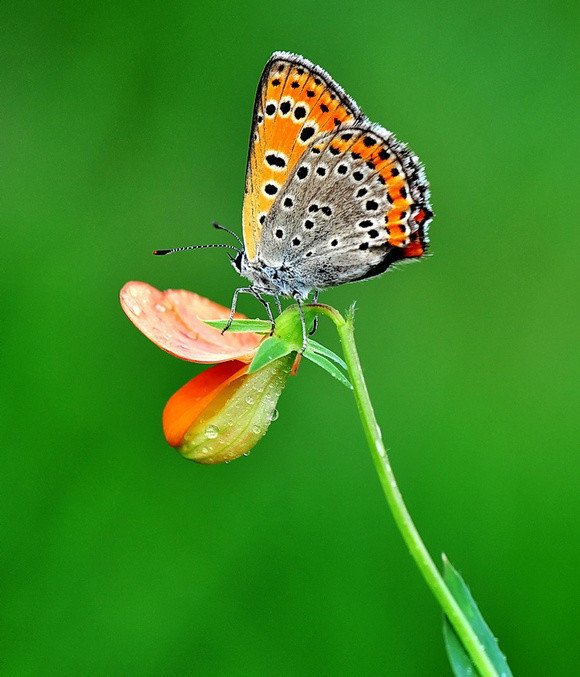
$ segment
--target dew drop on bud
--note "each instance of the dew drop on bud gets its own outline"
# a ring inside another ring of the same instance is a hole
[[[277,409],[274,409],[271,416],[271,420],[272,422],[276,421],[279,417],[279,413]]]
[[[209,439],[214,439],[218,437],[219,431],[218,427],[214,425],[211,425],[206,428],[205,433],[205,437]]]

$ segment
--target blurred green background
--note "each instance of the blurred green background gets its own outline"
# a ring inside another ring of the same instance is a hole
[[[517,675],[570,675],[577,669],[577,624],[573,618],[578,569],[578,315],[574,287],[579,239],[576,190],[570,186],[578,165],[575,35],[578,7],[570,2],[320,3],[71,2],[0,4],[2,305],[1,360],[2,489],[0,662],[2,674],[449,675],[441,634],[441,614],[412,563],[386,509],[349,393],[322,371],[305,363],[279,402],[280,418],[251,455],[226,466],[204,467],[185,461],[164,443],[159,418],[166,399],[200,369],[168,356],[139,335],[120,310],[117,291],[129,279],[144,280],[161,288],[189,288],[227,305],[239,280],[220,250],[155,259],[153,247],[228,240],[208,227],[213,218],[239,230],[247,144],[255,86],[264,63],[275,48],[299,52],[328,69],[370,116],[410,143],[426,164],[433,194],[432,258],[379,278],[329,291],[322,298],[341,309],[358,302],[358,340],[371,391],[408,505],[434,557],[444,550],[466,579]],[[252,299],[243,299],[240,308],[254,317],[261,312]],[[319,339],[337,345],[330,328],[324,325]]]

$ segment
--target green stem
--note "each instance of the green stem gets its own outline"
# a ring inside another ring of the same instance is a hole
[[[341,342],[360,416],[378,476],[391,511],[401,534],[412,556],[422,575],[456,632],[482,677],[499,677],[472,627],[446,585],[421,538],[408,511],[399,488],[385,448],[366,385],[354,338],[354,330],[352,314],[346,320],[333,308],[317,303],[316,310],[330,317],[336,326]]]

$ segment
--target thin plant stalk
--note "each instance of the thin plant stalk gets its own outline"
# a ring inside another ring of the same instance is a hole
[[[410,515],[398,486],[376,418],[365,381],[355,342],[353,316],[352,311],[346,319],[333,308],[322,304],[314,304],[315,310],[329,317],[334,323],[338,332],[363,427],[378,476],[390,509],[399,530],[419,570],[456,632],[482,677],[498,677],[498,674],[469,622],[449,590],[431,557]]]

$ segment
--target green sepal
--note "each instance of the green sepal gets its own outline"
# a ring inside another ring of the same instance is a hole
[[[303,340],[302,329],[298,307],[295,304],[286,308],[276,319],[275,335],[279,336],[295,346],[297,352],[301,349]],[[316,314],[314,310],[307,306],[303,306],[306,330],[310,330]]]
[[[248,370],[249,375],[261,369],[275,360],[285,356],[296,350],[296,347],[289,342],[277,336],[272,336],[263,341],[260,345],[252,361]]]
[[[354,388],[346,377],[335,364],[320,353],[310,347],[310,341],[304,353],[304,357],[316,364],[325,370],[341,383],[351,390]],[[327,349],[329,353],[333,353],[334,357],[340,359],[331,351]]]
[[[314,352],[324,356],[336,363],[345,370],[347,370],[347,366],[343,359],[331,350],[325,346],[309,338],[308,341],[308,348]]]
[[[443,564],[443,576],[445,583],[466,617],[495,669],[500,677],[508,677],[512,676],[505,657],[499,648],[497,641],[484,619],[463,579],[450,563],[446,556],[442,554]],[[453,672],[456,677],[472,677],[478,674],[476,667],[463,646],[454,629],[445,616],[444,619],[443,632],[447,652]]]
[[[227,331],[236,333],[249,332],[264,334],[269,334],[272,330],[272,325],[270,321],[258,319],[238,319],[233,320]],[[218,320],[203,320],[203,322],[209,326],[222,331],[227,326],[228,320],[224,319]]]

